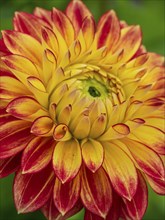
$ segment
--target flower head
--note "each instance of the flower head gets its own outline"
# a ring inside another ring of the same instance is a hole
[[[1,99],[0,164],[1,178],[16,171],[14,183],[14,198],[16,207],[19,213],[32,212],[40,208],[48,220],[65,219],[77,212],[84,206],[86,210],[85,219],[117,219],[121,217],[125,219],[142,219],[147,206],[147,192],[146,179],[156,192],[160,194],[164,194],[164,166],[161,158],[165,151],[163,141],[164,137],[163,110],[164,97],[163,82],[163,58],[153,53],[148,53],[142,44],[141,30],[139,26],[129,26],[124,22],[120,22],[113,10],[109,11],[101,17],[97,26],[92,15],[81,0],[73,0],[69,4],[65,12],[55,9],[48,11],[37,7],[32,15],[24,12],[16,13],[14,19],[14,30],[2,31],[1,48],[1,79],[0,83]]]

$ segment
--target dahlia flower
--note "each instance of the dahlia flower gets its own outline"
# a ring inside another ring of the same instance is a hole
[[[15,177],[13,187],[15,205],[18,213],[26,213],[41,209],[47,220],[64,220],[85,208],[85,220],[114,220],[119,218],[137,220],[142,218],[146,210],[148,198],[146,181],[148,182],[154,191],[159,194],[164,194],[164,174],[163,156],[165,152],[163,138],[164,140],[163,105],[164,101],[163,78],[163,58],[156,54],[147,52],[142,43],[142,34],[139,26],[130,26],[118,19],[115,12],[111,10],[104,14],[96,24],[91,13],[81,0],[72,0],[64,12],[54,8],[51,12],[37,7],[32,14],[17,11],[14,18],[14,30],[2,31],[1,48],[1,72],[0,89],[1,93],[0,150],[0,177],[4,177],[15,171]]]

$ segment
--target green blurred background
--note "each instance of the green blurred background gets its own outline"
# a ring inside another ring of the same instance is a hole
[[[125,20],[129,24],[138,24],[142,27],[143,35],[143,43],[146,47],[148,51],[155,52],[164,55],[165,50],[164,43],[165,31],[164,27],[165,13],[165,0],[83,0],[92,12],[97,22],[101,15],[105,12],[110,9],[114,9],[117,13],[120,20]],[[36,6],[42,7],[46,9],[50,9],[55,6],[63,11],[70,0],[4,0],[0,0],[0,29],[3,30],[8,29],[12,29],[12,19],[15,11],[25,11],[31,13]],[[38,212],[21,215],[17,215],[14,205],[12,195],[12,188],[13,174],[8,177],[0,180],[0,220],[43,220],[45,219],[39,211]],[[143,219],[146,220],[161,220],[165,219],[165,198],[157,195],[149,188],[149,200],[148,209]],[[79,220],[83,219],[84,212],[82,210],[79,214],[69,219],[75,220]]]

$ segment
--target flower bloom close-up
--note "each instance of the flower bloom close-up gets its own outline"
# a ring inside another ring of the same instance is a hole
[[[81,0],[71,0],[64,13],[56,8],[50,11],[37,7],[32,14],[21,12],[16,12],[13,21],[14,29],[2,31],[2,38],[0,42],[1,69],[0,90],[0,178],[15,172],[13,187],[14,202],[18,213],[28,213],[40,209],[47,220],[65,220],[79,212],[83,208],[85,208],[84,220],[113,220],[124,219],[139,220],[143,218],[148,204],[148,183],[157,194],[165,194],[164,183],[165,178],[163,156],[165,152],[164,143],[164,59],[159,55],[147,51],[142,44],[142,35],[140,27],[135,25],[129,26],[125,21],[120,21],[113,10],[106,12],[96,23],[91,13]]]

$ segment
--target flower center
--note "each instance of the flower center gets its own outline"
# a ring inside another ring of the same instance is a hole
[[[90,86],[88,90],[89,94],[94,97],[100,97],[101,95],[101,94],[95,87],[91,86]]]

